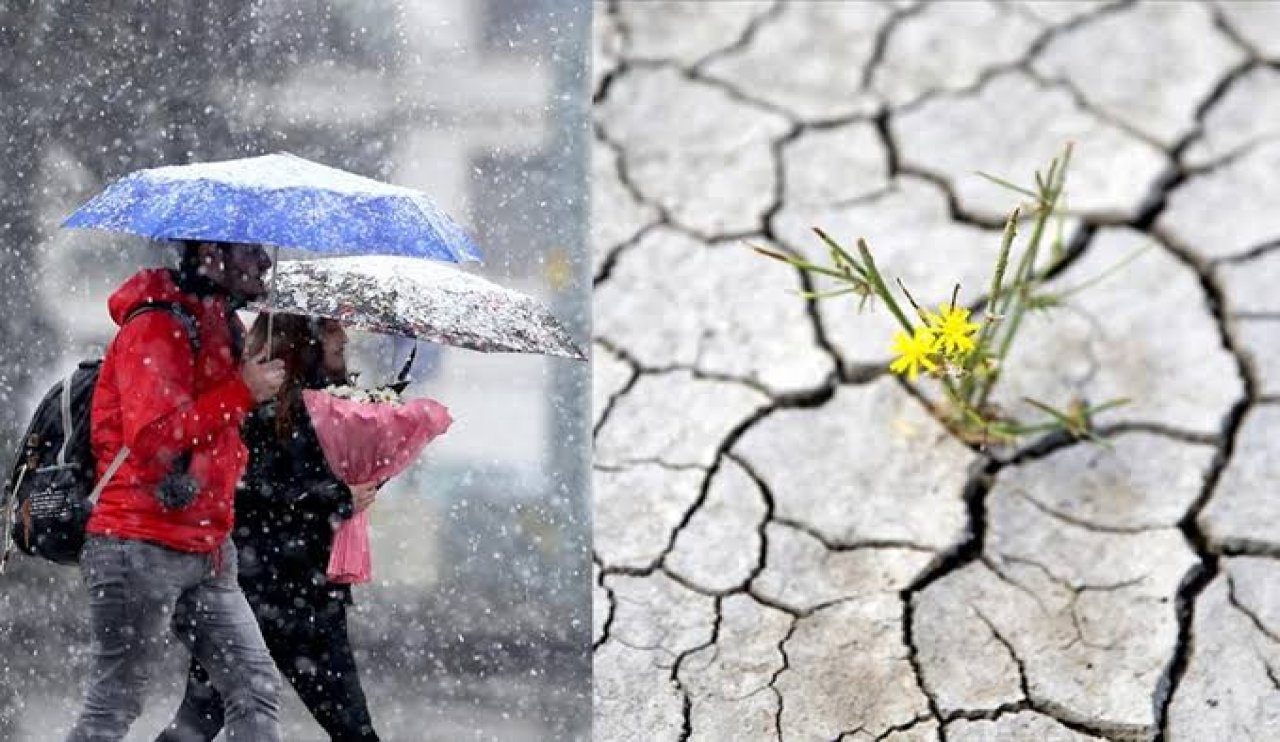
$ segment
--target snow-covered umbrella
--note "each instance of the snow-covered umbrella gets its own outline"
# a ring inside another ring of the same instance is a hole
[[[68,217],[62,226],[127,232],[155,239],[212,241],[269,245],[274,247],[273,263],[278,261],[279,246],[322,253],[399,255],[455,262],[482,260],[470,236],[425,194],[415,190],[378,181],[282,152],[254,157],[141,170],[121,178]]]
[[[561,323],[546,306],[531,297],[447,264],[388,256],[286,261],[276,264],[272,281],[277,284],[274,311],[337,319],[350,326],[381,333],[411,337],[446,345],[486,352],[524,352],[582,360],[587,358]],[[250,307],[266,308],[262,303]]]
[[[401,255],[455,262],[482,260],[470,236],[425,194],[323,165],[284,152],[255,157],[142,170],[123,177],[72,214],[62,226],[73,228],[95,228],[126,232],[157,239],[180,239],[259,244],[295,248],[321,253]]]

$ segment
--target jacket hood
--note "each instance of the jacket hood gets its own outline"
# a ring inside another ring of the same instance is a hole
[[[164,268],[153,268],[142,270],[124,282],[108,299],[108,307],[110,315],[117,325],[122,325],[126,317],[133,311],[144,304],[152,302],[170,302],[179,304],[190,310],[193,315],[199,316],[201,305],[200,297],[183,291],[178,285],[174,271]]]

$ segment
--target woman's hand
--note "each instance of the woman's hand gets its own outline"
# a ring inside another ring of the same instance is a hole
[[[371,482],[351,487],[353,498],[354,513],[359,513],[365,510],[373,504],[377,497],[379,484]]]

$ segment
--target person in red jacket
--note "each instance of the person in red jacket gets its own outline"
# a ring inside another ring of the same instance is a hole
[[[149,676],[161,658],[165,631],[172,630],[204,665],[224,698],[229,739],[279,741],[279,680],[253,614],[237,582],[237,561],[232,540],[234,490],[248,460],[239,425],[255,405],[274,396],[284,379],[281,362],[240,358],[244,329],[234,310],[265,294],[263,275],[272,263],[260,245],[187,242],[179,269],[145,269],[126,281],[109,299],[110,316],[121,326],[105,356],[91,406],[91,443],[101,480],[122,451],[123,461],[103,488],[89,521],[80,565],[89,591],[93,665],[83,709],[67,740],[122,740],[141,711]],[[199,342],[195,355],[184,320],[172,311],[135,312],[153,303],[175,304],[192,318]]]

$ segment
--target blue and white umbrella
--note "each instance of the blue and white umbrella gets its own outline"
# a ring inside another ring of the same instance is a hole
[[[142,170],[121,178],[70,216],[62,226],[73,228],[95,228],[132,233],[156,239],[180,239],[259,244],[336,254],[374,254],[419,257],[453,262],[482,261],[472,238],[426,195],[418,191],[377,181],[282,152],[258,157]]]
[[[470,236],[426,195],[418,191],[377,181],[284,153],[249,158],[146,169],[123,177],[68,217],[62,226],[127,232],[155,239],[192,240],[270,245],[276,248],[272,263],[277,263],[279,247],[298,248],[319,253],[396,255],[457,262],[482,260]],[[273,323],[269,317],[268,338]]]

